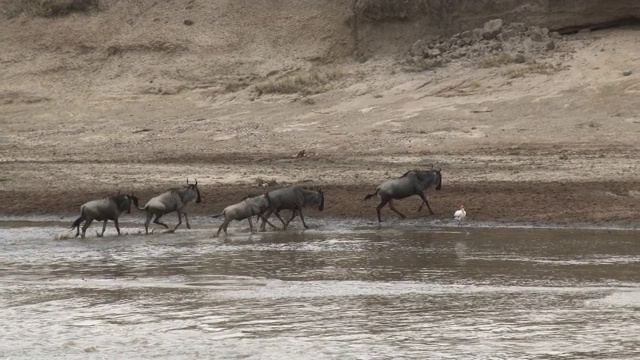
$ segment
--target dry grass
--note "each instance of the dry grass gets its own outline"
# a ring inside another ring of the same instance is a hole
[[[295,93],[310,94],[320,93],[328,90],[330,83],[344,77],[345,73],[340,69],[336,67],[328,67],[324,68],[318,68],[302,72],[298,72],[294,74],[289,74],[274,80],[272,80],[256,85],[256,90],[260,93],[266,93],[291,94]]]
[[[407,72],[420,72],[433,69],[442,66],[443,64],[441,60],[433,59],[419,58],[413,59],[407,59],[406,65],[402,67],[402,71]]]
[[[86,12],[100,9],[100,0],[0,0],[0,13],[7,18],[13,18],[22,15],[41,17],[48,17],[63,16],[75,12]]]
[[[533,61],[533,62],[510,69],[505,71],[503,75],[511,79],[522,77],[528,74],[539,74],[550,75],[560,71],[560,68],[547,63],[540,63]]]

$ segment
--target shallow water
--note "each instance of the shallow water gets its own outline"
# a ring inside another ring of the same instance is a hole
[[[395,221],[380,228],[369,223],[328,221],[309,231],[295,229],[249,235],[246,223],[234,226],[226,242],[211,237],[214,228],[201,223],[173,234],[136,235],[140,226],[124,226],[125,236],[118,237],[110,224],[106,237],[97,239],[92,228],[87,239],[68,238],[67,222],[0,222],[0,358],[202,358],[319,359],[462,358],[466,359],[507,358],[589,358],[628,359],[640,356],[640,232],[628,231],[502,228],[468,228],[468,234],[457,228],[429,228]]]

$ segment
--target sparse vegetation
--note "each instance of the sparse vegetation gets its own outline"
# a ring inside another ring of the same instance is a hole
[[[42,17],[48,17],[63,16],[73,12],[85,12],[100,8],[100,0],[0,0],[0,13],[6,17],[11,18],[23,15]]]
[[[345,76],[345,74],[339,67],[328,67],[324,68],[318,68],[307,71],[286,75],[277,79],[256,85],[256,88],[259,93],[268,93],[291,94],[295,93],[312,94],[323,92],[327,90],[330,83]]]
[[[506,77],[511,79],[516,78],[523,77],[527,74],[539,74],[550,75],[559,71],[561,69],[548,63],[541,63],[533,61],[524,65],[519,66],[505,71],[504,74]]]
[[[483,68],[498,67],[503,66],[509,64],[526,62],[526,58],[522,55],[518,55],[514,56],[506,52],[501,52],[499,54],[482,58],[479,63],[479,66]]]
[[[407,60],[406,65],[401,69],[405,72],[420,72],[433,69],[442,66],[442,61],[438,59],[428,59],[420,57],[418,58],[411,58]]]

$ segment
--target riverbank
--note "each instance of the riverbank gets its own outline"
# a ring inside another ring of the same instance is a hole
[[[417,196],[397,202],[396,207],[410,219],[430,221],[450,219],[454,211],[463,203],[471,222],[516,223],[531,225],[565,225],[615,226],[626,228],[638,227],[638,199],[628,195],[628,189],[640,187],[639,183],[627,182],[585,182],[575,183],[553,182],[546,183],[526,182],[447,183],[446,178],[440,191],[429,189],[427,195],[435,215],[429,215],[425,208],[420,214],[416,211],[421,202]],[[79,189],[51,192],[45,189],[26,191],[0,191],[0,195],[4,200],[4,215],[36,216],[41,215],[75,216],[81,204],[92,199],[100,198],[115,190],[106,188]],[[321,186],[325,193],[325,208],[323,212],[312,209],[305,210],[309,218],[336,218],[340,219],[359,218],[375,221],[375,208],[379,202],[377,197],[365,202],[362,198],[375,189],[375,185],[359,184],[313,184],[313,186]],[[188,213],[195,216],[216,214],[225,207],[238,201],[247,194],[254,194],[273,190],[278,186],[222,185],[200,184],[203,203],[189,205]],[[143,205],[149,198],[166,189],[158,187],[132,189]],[[383,221],[394,221],[399,217],[386,207],[382,211]],[[172,213],[169,218],[176,217]]]

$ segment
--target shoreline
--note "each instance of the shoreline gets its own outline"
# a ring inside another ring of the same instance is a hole
[[[630,189],[640,188],[640,182],[631,181],[557,182],[500,182],[444,183],[440,192],[430,188],[425,192],[436,215],[428,215],[428,210],[416,213],[420,200],[417,196],[398,201],[395,206],[407,216],[406,223],[424,221],[435,226],[450,220],[454,211],[463,203],[468,213],[468,219],[477,225],[497,228],[514,227],[636,229],[640,226],[638,214],[639,200],[631,195]],[[0,211],[0,221],[29,221],[33,219],[47,219],[58,221],[75,217],[81,205],[85,202],[103,197],[115,191],[98,187],[90,189],[83,188],[70,191],[46,191],[39,189],[10,190],[0,189],[0,195],[5,201],[4,211]],[[302,186],[322,187],[325,193],[325,210],[306,209],[305,214],[310,219],[317,218],[323,220],[369,222],[376,224],[375,208],[379,202],[379,198],[363,201],[364,194],[371,193],[376,185],[359,183],[347,185],[335,184],[309,183]],[[206,185],[201,183],[200,188],[203,200],[201,204],[189,204],[187,213],[194,218],[214,214],[229,205],[237,202],[246,195],[264,193],[290,184],[264,187],[243,184],[231,185]],[[133,192],[140,198],[140,206],[167,188],[158,186],[144,189],[134,188]],[[401,219],[386,206],[382,210],[383,226]],[[167,218],[175,221],[176,214],[167,214]],[[130,214],[137,214],[140,210],[132,209]]]
[[[378,224],[373,220],[365,218],[337,218],[327,217],[317,218],[309,216],[308,222],[311,228],[304,230],[300,224],[285,230],[293,232],[314,231],[322,231],[327,229],[318,229],[318,222],[322,225],[349,225],[359,230],[363,228],[378,228],[378,230],[385,230],[394,228],[401,229],[413,229],[425,227],[435,230],[457,230],[461,231],[475,229],[489,230],[494,229],[555,230],[604,231],[640,231],[640,224],[622,224],[613,222],[593,224],[589,223],[570,223],[530,222],[505,222],[471,221],[459,228],[453,220],[449,222],[439,220],[421,222],[417,219],[403,219],[397,218]],[[74,219],[71,215],[63,217],[54,217],[50,215],[36,215],[8,216],[0,215],[0,229],[4,228],[13,229],[32,226],[39,227],[61,225],[63,229],[67,229]],[[187,230],[192,231],[203,231],[216,230],[221,222],[202,222],[209,216],[195,215],[190,217],[191,229],[187,229],[183,224],[177,231]],[[132,219],[129,215],[120,222],[121,229],[138,226],[143,230],[144,224],[144,218]],[[247,235],[249,226],[247,222],[244,220],[240,222],[235,221],[231,223],[234,227],[247,228]],[[175,225],[175,215],[169,215],[168,222],[170,226]],[[98,228],[101,222],[95,222],[90,226]],[[280,228],[276,230],[268,230],[267,232],[284,231]],[[107,226],[107,230],[114,226],[109,222]],[[162,227],[156,227],[156,230],[161,231]],[[277,221],[275,225],[281,225]],[[336,229],[344,229],[343,226]],[[255,233],[261,233],[257,229]]]

